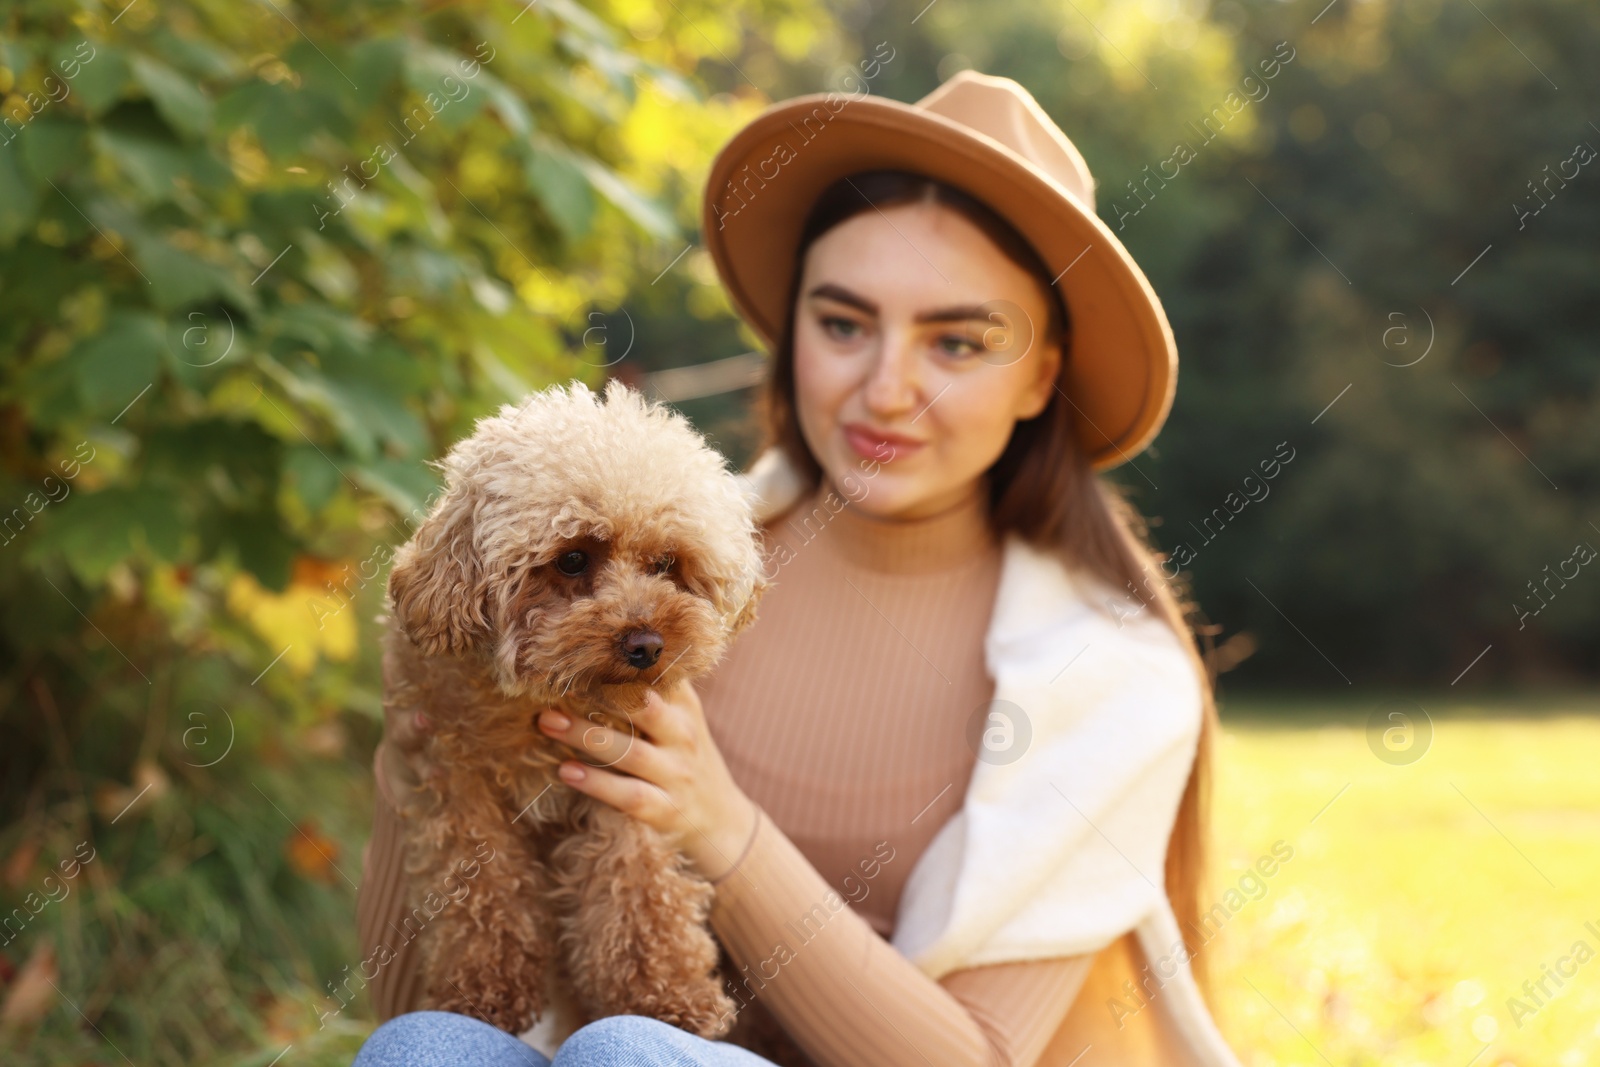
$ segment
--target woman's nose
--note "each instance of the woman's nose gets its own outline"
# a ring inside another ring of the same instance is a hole
[[[920,366],[913,349],[911,337],[892,331],[885,331],[867,379],[864,399],[869,410],[881,417],[889,417],[914,408],[920,393]]]

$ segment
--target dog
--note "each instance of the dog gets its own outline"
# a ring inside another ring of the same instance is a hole
[[[709,671],[733,637],[750,625],[767,583],[750,506],[724,459],[678,414],[613,379],[599,396],[581,383],[550,387],[485,419],[439,463],[446,480],[441,496],[395,559],[388,581],[385,698],[391,712],[426,714],[433,726],[422,754],[433,775],[404,805],[412,892],[450,885],[454,864],[473,841],[492,849],[464,894],[430,921],[422,947],[426,1007],[471,1015],[510,1033],[521,1033],[552,1008],[566,1034],[588,1020],[621,1013],[653,1017],[709,1039],[726,1033],[736,1013],[717,973],[719,948],[706,922],[714,891],[654,829],[562,783],[555,768],[573,752],[537,729],[536,717],[546,706],[626,734],[648,694]]]

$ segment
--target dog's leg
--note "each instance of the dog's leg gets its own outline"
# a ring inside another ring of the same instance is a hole
[[[433,860],[413,883],[423,903],[422,914],[433,914],[426,946],[427,1006],[467,1014],[515,1035],[528,1028],[545,1009],[545,975],[553,956],[553,940],[540,904],[548,892],[548,874],[525,837],[510,823],[510,817],[477,782],[457,781],[449,802],[433,818],[425,831]],[[467,857],[477,862],[463,869],[457,860]]]
[[[587,808],[583,829],[561,841],[552,852],[553,879],[552,904],[560,928],[558,939],[576,999],[591,1018],[633,1013],[656,1018],[706,1038],[722,1037],[733,1020],[734,1006],[715,971],[719,950],[705,922],[715,892],[707,882],[684,869],[682,860],[654,830],[609,806],[583,798]]]

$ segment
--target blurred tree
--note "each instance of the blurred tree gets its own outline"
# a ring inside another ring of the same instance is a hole
[[[22,0],[0,13],[0,693],[8,741],[0,750],[0,900],[5,910],[0,1021],[7,1062],[86,1062],[128,1057],[139,1063],[265,1062],[293,1042],[297,1062],[346,1062],[365,1021],[335,996],[358,961],[349,917],[371,799],[365,765],[380,714],[371,629],[389,553],[409,535],[435,484],[426,462],[497,405],[574,374],[597,384],[618,357],[592,316],[660,274],[691,239],[700,161],[764,100],[755,91],[709,97],[691,77],[703,54],[741,57],[745,22],[783,29],[787,57],[805,58],[819,17],[803,0],[676,4],[671,26],[653,6],[629,0],[305,5]],[[716,314],[712,282],[690,272],[678,290]],[[64,873],[80,844],[93,858]]]
[[[1600,665],[1600,573],[1550,580],[1580,541],[1600,549],[1600,363],[1592,357],[1600,310],[1591,295],[1600,259],[1600,168],[1580,161],[1600,143],[1583,102],[1597,97],[1596,26],[1580,0],[1524,5],[1398,0],[1334,3],[1077,2],[1059,8],[1016,0],[987,5],[980,21],[961,5],[895,0],[840,9],[866,43],[888,38],[902,54],[874,91],[912,101],[964,66],[1019,79],[1082,149],[1098,182],[1096,210],[1147,271],[1172,320],[1181,356],[1173,417],[1150,452],[1113,474],[1157,524],[1156,539],[1169,552],[1186,543],[1196,556],[1188,571],[1200,604],[1245,661],[1237,680],[1297,686],[1446,685],[1492,644],[1462,684],[1576,680]],[[1269,482],[1260,475],[1280,447],[1294,458]]]

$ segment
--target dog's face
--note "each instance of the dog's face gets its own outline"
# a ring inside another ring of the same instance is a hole
[[[703,673],[719,659],[731,637],[755,620],[755,606],[766,586],[749,508],[723,461],[681,417],[612,381],[602,402],[581,385],[545,390],[520,407],[480,421],[474,433],[445,457],[446,491],[411,541],[399,551],[388,583],[394,615],[406,633],[426,654],[477,651],[487,656],[503,691],[555,696],[574,688],[627,684],[664,685]]]

